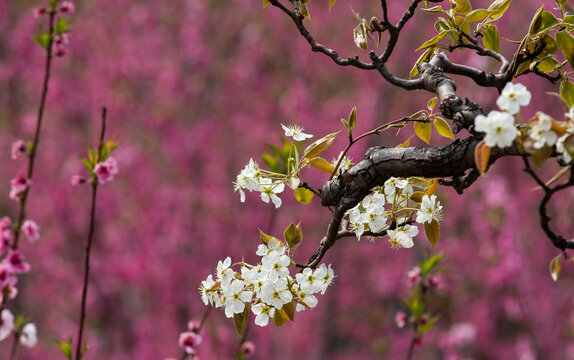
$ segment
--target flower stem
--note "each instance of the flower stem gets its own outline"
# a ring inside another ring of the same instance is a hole
[[[47,95],[51,69],[53,40],[54,24],[56,13],[56,9],[49,9],[49,27],[48,34],[50,35],[46,48],[47,56],[46,54],[45,70],[42,91],[37,120],[34,138],[30,150],[27,174],[28,181],[32,179],[36,154],[39,142],[42,123]],[[26,213],[26,203],[30,189],[29,185],[22,193],[20,204],[20,208],[17,221],[15,225],[14,234],[14,242],[12,247],[15,251],[18,247],[18,243],[21,231],[21,226],[24,220]]]
[[[93,176],[91,205],[89,230],[87,243],[85,248],[84,275],[82,297],[80,319],[77,338],[76,360],[80,360],[82,357],[82,342],[83,332],[86,315],[86,305],[90,267],[90,255],[95,227],[96,204],[96,200],[98,185],[97,177]],[[103,147],[104,138],[106,126],[106,116],[107,112],[106,108],[103,108],[102,113],[102,128],[98,147],[100,155]]]

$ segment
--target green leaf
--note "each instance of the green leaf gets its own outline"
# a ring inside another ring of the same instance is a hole
[[[544,6],[542,6],[536,13],[533,18],[530,25],[529,32],[530,35],[535,35],[559,24],[559,22],[553,14],[547,11],[544,11]]]
[[[294,191],[294,195],[297,200],[298,201],[303,204],[309,204],[314,196],[313,192],[305,188],[299,187]]]
[[[568,107],[572,107],[574,104],[574,84],[567,80],[563,81],[560,85],[560,95],[564,101],[568,104]]]
[[[246,327],[250,312],[250,305],[246,305],[244,310],[242,313],[238,313],[234,314],[233,319],[234,324],[237,332],[240,337],[243,337]]]
[[[356,125],[356,111],[357,113],[356,107],[353,107],[353,108],[348,118],[348,128],[351,129],[355,127]]]
[[[309,11],[305,3],[308,1],[300,1],[302,0],[298,1],[299,5],[299,10],[302,15],[310,20],[311,20]]]
[[[574,27],[574,15],[572,14],[568,14],[563,17],[561,21],[561,25],[568,27]]]
[[[439,225],[437,221],[435,220],[434,220],[430,223],[426,223],[424,224],[425,230],[427,237],[433,248],[435,248],[435,247],[438,242],[440,233],[439,229]]]
[[[427,8],[423,8],[422,10],[428,13],[445,13],[441,6],[433,6],[435,7]]]
[[[429,122],[423,121],[416,121],[414,125],[414,129],[417,136],[426,143],[428,144],[430,143],[431,131],[431,126]]]
[[[336,2],[336,0],[329,0],[329,10],[331,10],[331,9],[334,5]]]
[[[556,33],[556,39],[558,46],[572,68],[574,69],[574,37],[569,33],[565,30]]]
[[[259,229],[260,233],[260,239],[264,245],[268,245],[268,242],[272,239],[276,240],[279,242],[280,242],[279,239],[276,238],[270,235],[265,234],[264,232]]]
[[[293,302],[288,302],[290,303],[285,304],[282,309],[287,315],[290,321],[294,321],[294,314],[295,316],[294,306]]]
[[[281,310],[275,310],[273,319],[276,326],[279,327],[283,325],[288,321],[289,321],[289,316],[283,307]]]
[[[427,109],[432,112],[437,103],[438,99],[437,97],[432,97],[427,103]]]
[[[309,160],[309,164],[314,167],[328,174],[332,174],[334,169],[332,165],[327,161],[324,159],[320,157],[316,157],[314,158]]]
[[[285,229],[284,234],[284,238],[289,248],[294,249],[298,247],[302,240],[302,236],[303,236],[301,228],[300,223],[297,225],[292,224],[294,223],[290,223],[288,227]]]
[[[72,339],[71,337],[67,340],[69,341],[56,341],[62,352],[66,357],[67,359],[72,360],[73,360],[72,349]]]
[[[411,140],[413,136],[411,136],[401,144],[395,147],[400,148],[404,148],[409,146],[410,144],[410,140]]]
[[[303,157],[307,159],[311,159],[316,157],[330,147],[335,138],[339,132],[335,132],[337,133],[332,133],[327,135],[311,144],[304,150]]]
[[[478,144],[477,145],[475,149],[475,165],[477,169],[480,173],[482,176],[486,170],[488,165],[490,154],[490,149],[483,140]]]
[[[448,31],[443,30],[437,35],[423,43],[420,47],[415,50],[415,52],[420,50],[425,49],[432,46],[436,44],[440,41],[447,35]]]
[[[471,5],[468,0],[456,0],[452,1],[452,0],[450,1],[453,2],[454,7],[453,5],[452,11],[456,13],[462,15],[466,15],[472,11],[472,9]]]
[[[483,9],[477,9],[472,11],[467,14],[464,21],[467,24],[471,24],[469,23],[481,21],[487,17],[491,14],[491,11],[490,11]]]
[[[408,78],[412,78],[418,74],[418,65],[423,63],[425,60],[430,59],[434,52],[436,48],[435,46],[429,48],[420,56],[411,70]]]
[[[543,72],[551,72],[555,70],[561,66],[561,63],[556,60],[553,56],[547,56],[531,64],[531,71],[535,68]]]
[[[438,133],[442,136],[450,139],[455,140],[454,135],[450,126],[446,120],[438,116],[434,118],[433,124]]]
[[[512,0],[496,0],[489,6],[488,10],[492,12],[490,16],[494,19],[496,19],[502,16],[507,10]]]
[[[485,27],[483,34],[483,43],[486,48],[494,51],[498,52],[500,51],[499,38],[499,33],[497,27],[494,25],[490,24]]]
[[[426,276],[430,274],[440,262],[444,260],[444,256],[441,254],[435,254],[437,255],[433,255],[419,264],[419,267],[421,271],[421,274],[426,277]]]
[[[563,261],[562,254],[558,255],[552,259],[549,266],[550,274],[554,282],[556,282],[560,273]]]

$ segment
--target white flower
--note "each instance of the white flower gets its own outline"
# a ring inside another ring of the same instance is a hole
[[[387,234],[389,235],[389,240],[392,246],[393,247],[397,247],[410,248],[414,245],[413,241],[413,237],[417,235],[419,231],[417,227],[409,225],[404,226],[399,228],[395,230],[388,230]]]
[[[263,287],[261,295],[261,300],[267,304],[272,306],[280,310],[283,306],[285,304],[292,301],[292,295],[291,291],[287,288],[287,280],[284,278],[280,278],[273,282],[266,282]]]
[[[297,125],[293,125],[287,126],[281,124],[282,127],[285,132],[286,137],[292,137],[296,141],[303,141],[308,138],[311,138],[313,135],[303,133],[303,128]]]
[[[0,341],[1,341],[7,338],[13,330],[14,328],[14,317],[12,313],[7,309],[3,309],[0,315],[1,324],[0,325]]]
[[[325,269],[321,270],[318,277],[316,275],[311,268],[306,268],[300,273],[296,273],[296,280],[300,287],[302,291],[309,293],[313,293],[320,292],[323,286],[323,280],[320,276],[324,276],[323,273]],[[315,271],[319,273],[319,268]]]
[[[272,252],[273,251],[278,252],[280,255],[285,253],[285,248],[283,247],[278,239],[271,237],[268,242],[267,245],[263,244],[259,244],[256,254],[260,256],[265,256]]]
[[[210,305],[215,305],[217,302],[217,296],[216,291],[210,291],[214,286],[217,283],[212,279],[212,275],[210,274],[207,278],[206,280],[201,282],[200,294],[205,305],[212,304]]]
[[[407,180],[403,179],[404,180],[399,180],[401,179],[394,177],[392,177],[385,181],[384,188],[384,192],[388,199],[390,198],[392,200],[386,200],[391,203],[393,202],[392,197],[395,194],[396,188],[400,189],[404,189],[409,184]]]
[[[574,134],[566,133],[557,140],[556,147],[557,152],[561,153],[563,158],[564,162],[569,163],[573,160],[572,159],[571,155],[567,150],[566,146],[563,144]]]
[[[318,299],[311,293],[302,289],[301,288],[298,292],[297,290],[297,296],[299,300],[310,308],[314,308],[318,303]],[[297,305],[296,309],[298,312],[306,309],[307,308],[299,303],[297,303]]]
[[[531,129],[530,133],[530,137],[535,141],[534,146],[537,150],[545,146],[545,144],[552,146],[556,143],[557,139],[557,134],[551,130],[552,122],[552,118],[544,113],[538,113],[538,121]]]
[[[359,205],[358,205],[352,209],[349,210],[349,222],[352,229],[357,237],[358,241],[360,238],[364,231],[364,225],[366,221],[364,213],[361,213],[360,208],[359,210]]]
[[[240,194],[240,198],[241,202],[245,202],[245,194],[242,189],[246,189],[250,191],[259,190],[261,173],[260,173],[258,164],[251,159],[248,164],[238,175],[234,184],[234,192],[239,190]]]
[[[486,117],[483,115],[478,115],[475,119],[475,130],[477,131],[486,133],[484,140],[487,146],[492,147],[498,146],[502,148],[511,146],[518,133],[518,131],[514,125],[514,118],[510,113],[506,112],[491,111]]]
[[[20,336],[20,341],[22,345],[29,348],[34,347],[37,343],[37,331],[36,326],[32,323],[28,323],[22,328],[22,332]]]
[[[265,203],[269,203],[270,199],[274,204],[277,209],[281,206],[282,202],[281,199],[275,194],[281,193],[284,189],[284,183],[276,182],[277,183],[272,183],[271,179],[265,178],[260,180],[261,192],[261,198]]]
[[[329,285],[331,284],[335,277],[333,269],[331,268],[331,264],[329,264],[328,269],[325,264],[321,264],[321,265],[318,269],[315,274],[319,278],[323,281],[322,289],[321,290],[321,294],[324,294]],[[319,270],[324,270],[325,270],[324,274],[324,276],[322,271],[319,274]]]
[[[344,156],[335,175],[338,176],[340,175],[349,169],[353,166],[353,163],[351,159],[346,156]],[[343,154],[343,152],[341,151],[338,158],[332,160],[331,164],[334,168],[339,162],[339,160]]]
[[[234,271],[230,268],[229,267],[231,264],[231,259],[232,258],[228,257],[223,261],[219,261],[217,267],[216,272],[217,270],[217,277],[221,282],[221,286],[224,287],[230,283],[234,276]]]
[[[262,258],[262,266],[268,273],[268,277],[271,281],[275,281],[279,278],[285,278],[289,275],[289,271],[287,267],[290,263],[290,259],[287,255],[278,253],[273,251],[267,255]]]
[[[232,314],[244,312],[245,304],[251,302],[253,292],[245,290],[245,283],[241,280],[235,279],[224,289],[225,301],[224,305],[227,313],[228,309]]]
[[[505,86],[501,94],[498,98],[496,102],[500,109],[505,110],[514,115],[519,112],[520,106],[525,106],[529,104],[532,96],[525,86],[521,84],[513,84],[509,82]]]
[[[252,312],[256,315],[255,322],[255,324],[263,327],[267,325],[269,321],[269,318],[273,318],[275,310],[275,308],[266,305],[262,303],[254,304],[251,308]]]
[[[438,223],[442,218],[442,207],[438,201],[436,195],[432,195],[430,198],[428,195],[424,195],[421,205],[420,209],[417,214],[416,222],[423,224],[424,223],[430,223],[435,219]]]

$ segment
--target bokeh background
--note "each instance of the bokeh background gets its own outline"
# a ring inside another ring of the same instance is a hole
[[[121,144],[115,154],[121,171],[116,180],[101,187],[88,302],[86,359],[161,359],[181,356],[176,340],[190,319],[200,319],[206,310],[196,288],[225,256],[257,262],[258,228],[279,236],[290,222],[303,222],[304,243],[294,256],[303,263],[311,255],[326,228],[330,213],[315,200],[310,206],[299,205],[287,190],[279,212],[250,193],[243,205],[231,184],[251,156],[259,162],[269,143],[278,143],[283,135],[280,124],[300,124],[317,138],[342,128],[339,119],[358,106],[358,133],[420,110],[433,95],[393,89],[374,72],[339,67],[323,55],[312,53],[288,18],[274,7],[263,8],[260,0],[78,0],[67,56],[54,61],[43,131],[28,214],[41,226],[42,238],[38,243],[21,245],[33,271],[20,278],[18,298],[10,306],[38,325],[40,341],[34,349],[20,349],[20,359],[63,359],[55,342],[76,334],[80,307],[83,251],[87,236],[90,187],[69,185],[71,176],[86,173],[79,159],[98,140],[101,106],[108,107],[108,134]],[[573,271],[568,263],[556,284],[549,278],[548,263],[557,253],[537,225],[536,209],[541,194],[521,170],[519,159],[504,159],[462,196],[447,188],[438,192],[446,214],[436,252],[445,254],[443,285],[431,304],[440,320],[416,352],[418,359],[574,359]],[[391,250],[385,239],[376,243],[343,239],[324,257],[338,276],[315,310],[298,313],[295,321],[280,328],[249,326],[248,339],[256,344],[254,359],[392,359],[405,357],[411,332],[397,329],[393,320],[409,290],[405,273],[433,249],[421,235],[412,250]],[[47,5],[47,1],[0,1],[0,180],[0,215],[16,216],[17,204],[8,198],[10,179],[25,171],[25,160],[10,160],[10,146],[17,139],[31,139],[40,95],[44,53],[31,39],[43,19],[33,19],[32,8]],[[347,56],[368,54],[354,46],[352,34],[356,22],[350,7],[366,18],[381,16],[378,2],[339,0],[329,13],[327,0],[314,0],[309,3],[312,19],[308,25],[319,41]],[[412,51],[434,34],[434,15],[419,11],[406,27],[388,67],[405,77],[419,54]],[[215,309],[206,323],[199,352],[201,359],[231,359],[239,342],[231,321]],[[518,41],[527,30],[532,16],[541,3],[552,9],[554,1],[516,0],[498,26],[503,36]],[[528,85],[535,96],[524,117],[540,109],[559,116],[563,111],[559,102],[544,92],[557,90],[544,80],[524,76],[519,81]],[[553,201],[554,224],[566,234],[574,235],[572,190]],[[486,111],[495,109],[496,89],[480,89],[464,79],[456,78],[460,95],[480,102]],[[370,138],[352,148],[351,156],[357,161],[370,145],[395,146],[414,133],[410,127],[399,133]],[[451,57],[485,69],[497,70],[491,61],[466,52]],[[410,1],[390,1],[391,19],[398,19]],[[327,176],[308,169],[303,176],[319,188]],[[334,159],[346,144],[342,135],[325,157]],[[6,358],[10,342],[0,343],[0,358]],[[490,1],[472,1],[474,7],[488,7]],[[502,42],[508,58],[514,45]],[[445,142],[433,134],[435,144]]]

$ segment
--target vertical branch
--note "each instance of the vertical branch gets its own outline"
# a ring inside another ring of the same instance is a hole
[[[80,319],[77,338],[76,360],[80,360],[82,357],[82,343],[83,331],[86,314],[86,305],[88,286],[90,267],[90,256],[95,226],[96,200],[98,185],[98,178],[92,174],[92,192],[89,229],[88,238],[85,249],[84,274]],[[107,112],[106,108],[103,108],[102,113],[102,125],[100,138],[98,148],[98,157],[100,161],[104,142],[104,138],[106,126],[106,116]]]
[[[53,55],[52,53],[54,41],[53,35],[54,29],[54,22],[56,14],[56,10],[50,7],[49,14],[49,27],[48,34],[50,35],[46,48],[47,56],[46,54],[45,71],[40,103],[39,107],[35,133],[30,152],[27,174],[27,179],[31,180],[33,176],[34,166],[38,146],[39,142],[42,123],[47,95],[51,70],[51,64]],[[26,204],[30,189],[29,185],[22,193],[20,204],[20,209],[14,231],[14,242],[12,247],[15,251],[18,247],[18,243],[21,231],[21,226],[26,214]]]

